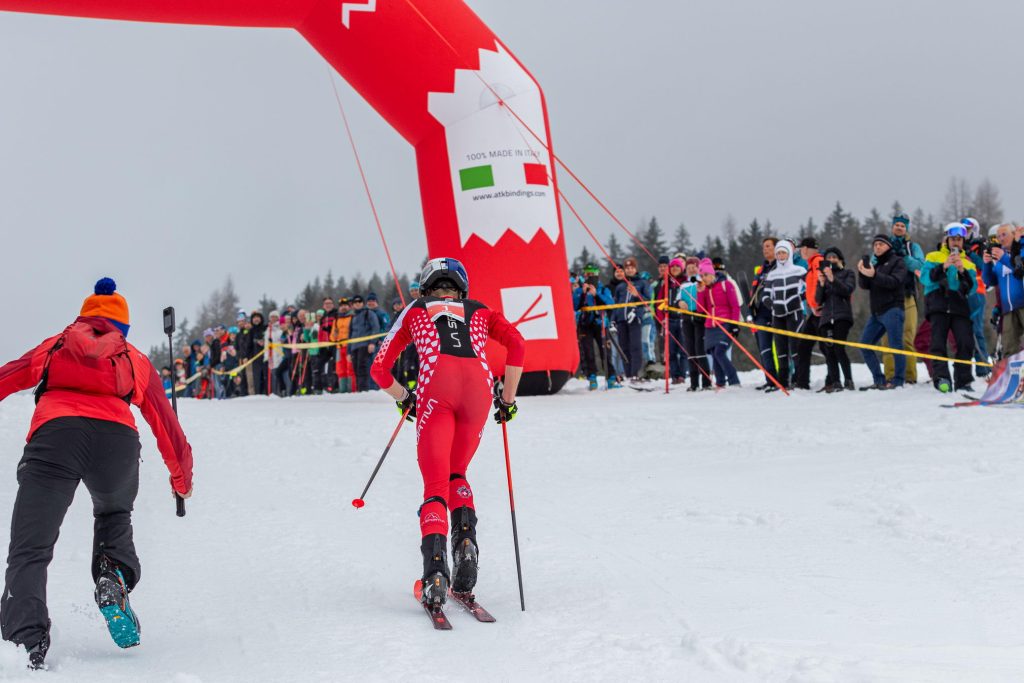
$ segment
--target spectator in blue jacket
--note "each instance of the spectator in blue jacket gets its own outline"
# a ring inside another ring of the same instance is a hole
[[[644,324],[651,319],[650,312],[646,305],[635,305],[615,310],[613,317],[618,335],[618,340],[624,355],[625,374],[632,379],[639,379],[644,365],[642,336]],[[649,281],[639,277],[636,258],[632,257],[624,258],[622,272],[624,277],[619,281],[615,291],[615,303],[635,303],[639,301],[651,301]]]
[[[357,391],[366,391],[371,389],[369,373],[371,361],[377,347],[374,339],[352,343],[348,347],[355,373]],[[353,312],[349,338],[356,339],[379,334],[382,330],[378,316],[371,310],[365,307],[363,296],[356,295],[351,300]]]
[[[607,347],[609,342],[605,339],[607,312],[599,311],[581,311],[582,308],[614,304],[614,298],[609,288],[599,280],[600,270],[595,264],[588,263],[583,270],[583,283],[573,291],[573,305],[576,312],[577,330],[581,353],[581,363],[583,372],[588,378],[590,390],[596,390],[598,386],[597,377],[598,367],[597,359],[599,356],[605,369],[607,389],[618,388]]]
[[[1002,326],[1001,336],[1003,357],[1009,356],[1021,351],[1024,338],[1024,263],[1021,258],[1024,251],[1024,228],[1009,223],[998,226],[996,236],[999,244],[986,251],[983,256],[983,280],[988,287],[998,287]]]

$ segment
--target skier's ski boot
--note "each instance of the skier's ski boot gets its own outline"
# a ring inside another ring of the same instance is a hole
[[[41,641],[34,646],[27,649],[29,659],[28,668],[34,670],[46,670],[45,660],[50,644],[50,637],[48,631]]]
[[[451,538],[453,567],[452,590],[457,593],[471,593],[477,581],[478,567],[478,548],[476,536],[477,518],[474,509],[464,506],[459,508],[452,513],[452,525]]]
[[[607,377],[607,389],[610,390],[615,389],[622,388],[622,386],[615,377]]]
[[[128,598],[128,591],[121,568],[104,555],[100,560],[100,571],[94,594],[95,600],[106,622],[110,634],[115,643],[123,649],[139,645],[141,630],[140,622],[130,606]]]
[[[424,566],[421,599],[424,605],[431,606],[441,606],[445,603],[450,584],[450,576],[447,559],[447,540],[443,534],[429,534],[422,539],[421,548]]]
[[[588,376],[589,388],[590,391],[594,391],[598,389],[598,383],[596,375],[592,374]]]

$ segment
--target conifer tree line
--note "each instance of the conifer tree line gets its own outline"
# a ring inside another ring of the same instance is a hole
[[[965,179],[955,177],[950,179],[942,206],[937,213],[927,212],[919,207],[911,211],[898,201],[894,201],[886,213],[874,208],[863,218],[856,218],[837,201],[831,213],[818,222],[811,216],[801,225],[775,225],[770,218],[754,218],[740,231],[736,219],[729,213],[717,234],[709,234],[701,244],[695,244],[685,222],[680,222],[670,238],[656,217],[642,220],[634,232],[637,238],[655,257],[679,253],[723,258],[728,271],[738,277],[740,273],[750,274],[762,262],[761,241],[770,236],[797,242],[806,237],[816,237],[822,249],[828,246],[838,246],[850,262],[869,251],[871,238],[878,233],[890,233],[892,215],[904,213],[911,218],[910,236],[928,253],[941,240],[943,226],[969,216],[977,219],[986,233],[990,226],[1005,220],[998,188],[986,178],[973,192]],[[631,255],[637,258],[639,270],[653,274],[657,272],[657,263],[625,234],[615,231],[603,245],[616,264]],[[571,271],[579,273],[588,262],[599,265],[605,273],[610,273],[610,266],[597,248],[586,244],[571,263]]]
[[[954,177],[949,182],[943,203],[938,212],[927,212],[919,207],[910,212],[901,202],[895,200],[885,213],[874,207],[865,217],[857,218],[837,201],[831,213],[818,221],[811,216],[801,225],[775,225],[770,218],[753,218],[741,231],[731,213],[726,217],[717,234],[709,234],[700,245],[695,243],[685,223],[680,222],[670,238],[656,217],[642,220],[633,233],[655,258],[651,257],[627,235],[620,231],[614,232],[604,244],[612,260],[619,265],[628,255],[637,258],[639,271],[657,276],[657,256],[682,253],[688,256],[722,257],[727,270],[744,290],[755,269],[762,264],[762,241],[768,237],[791,240],[796,244],[805,237],[815,237],[821,250],[836,245],[845,256],[848,267],[854,268],[856,260],[869,253],[872,239],[877,234],[891,234],[892,216],[903,213],[911,218],[910,237],[927,253],[935,249],[941,240],[944,225],[969,216],[978,219],[986,236],[990,226],[1006,220],[996,185],[986,178],[973,192],[965,179]],[[602,279],[610,281],[612,269],[600,251],[587,245],[571,262],[571,271],[579,274],[588,262],[602,267]],[[855,293],[852,300],[855,320],[849,339],[858,339],[869,314],[869,297]],[[732,356],[737,369],[748,370],[754,367],[741,352]],[[752,337],[745,332],[739,339],[754,355],[758,353]],[[992,342],[992,330],[985,328]]]
[[[368,278],[357,272],[350,280],[344,277],[335,278],[331,269],[322,278],[318,276],[306,283],[295,297],[279,301],[264,293],[255,305],[242,301],[236,291],[232,277],[228,275],[221,287],[213,291],[192,317],[179,317],[177,330],[173,338],[175,356],[194,340],[201,339],[204,330],[220,323],[228,327],[235,325],[238,311],[243,309],[248,313],[261,310],[265,318],[273,310],[282,310],[292,304],[298,309],[314,311],[322,307],[323,298],[332,297],[335,301],[343,296],[350,297],[358,294],[365,297],[370,291],[376,293],[382,306],[390,312],[392,299],[399,296],[394,279],[389,272],[382,276],[375,272]],[[158,368],[168,364],[167,343],[159,345],[150,346],[149,357]],[[414,280],[406,274],[399,274],[399,282],[404,295],[408,300],[409,284]]]

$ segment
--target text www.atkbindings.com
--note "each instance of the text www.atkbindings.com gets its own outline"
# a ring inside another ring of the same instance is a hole
[[[524,198],[543,197],[547,197],[547,192],[543,191],[519,190],[517,191],[503,191],[478,195],[473,195],[472,199],[475,201],[497,198],[524,197]]]

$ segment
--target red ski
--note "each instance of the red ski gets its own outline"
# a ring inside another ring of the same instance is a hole
[[[441,606],[433,606],[422,603],[422,580],[416,580],[414,587],[414,596],[424,609],[431,621],[435,630],[452,630],[452,626]]]
[[[461,593],[450,591],[451,598],[460,605],[480,622],[487,623],[492,623],[497,622],[495,618],[475,600],[475,596],[471,593]]]

